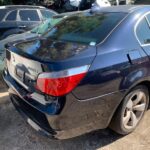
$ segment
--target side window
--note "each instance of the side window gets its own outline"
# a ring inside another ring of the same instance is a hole
[[[150,25],[150,15],[149,13],[146,17],[149,25]]]
[[[150,28],[148,23],[146,19],[147,18],[143,18],[140,22],[137,27],[136,33],[139,40],[141,44],[150,44]]]
[[[55,16],[55,13],[50,11],[42,10],[40,10],[42,15],[44,19],[48,19],[52,17],[54,14]]]
[[[17,10],[13,10],[15,11],[10,12],[6,18],[5,20],[8,21],[15,21],[16,19],[17,14]]]
[[[19,14],[21,21],[40,21],[40,19],[38,15],[37,10],[21,10],[20,9]]]

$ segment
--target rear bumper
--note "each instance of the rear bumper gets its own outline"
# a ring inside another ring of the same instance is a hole
[[[75,98],[71,93],[56,102],[55,101],[45,105],[43,105],[28,96],[30,93],[25,90],[11,77],[7,71],[4,71],[3,77],[5,81],[11,90],[9,90],[10,96],[12,102],[16,108],[23,116],[30,125],[39,132],[51,138],[60,139],[65,139],[77,136],[94,130],[106,128],[108,126],[111,119],[114,113],[122,98],[123,93],[119,92],[105,96],[101,98],[96,98],[91,100],[85,101],[79,100]]]
[[[54,137],[56,133],[50,126],[44,113],[41,112],[34,108],[24,101],[19,97],[16,95],[10,94],[10,98],[17,111],[21,114],[28,124],[41,134],[47,136],[51,138],[56,138]]]
[[[46,116],[47,112],[48,114],[46,106],[40,104],[34,100],[30,98],[27,98],[27,96],[29,93],[17,84],[9,74],[8,71],[6,75],[6,69],[3,73],[3,78],[5,82],[9,88],[9,92],[10,98],[17,111],[20,113],[27,122],[31,126],[36,130],[42,134],[47,136],[51,138],[55,138],[54,136],[56,133],[50,126]]]

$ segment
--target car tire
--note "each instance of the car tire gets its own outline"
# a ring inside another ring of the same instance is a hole
[[[147,87],[143,85],[139,85],[131,90],[125,97],[119,106],[115,114],[114,115],[110,124],[110,128],[116,132],[122,135],[126,135],[130,133],[135,130],[135,129],[138,125],[143,117],[144,114],[147,109],[149,102],[149,94],[148,89]]]

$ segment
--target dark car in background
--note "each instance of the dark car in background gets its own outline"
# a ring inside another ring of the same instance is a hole
[[[144,4],[145,5],[150,4],[150,0],[135,0],[134,4],[139,5],[140,4]]]
[[[24,6],[19,5],[13,6],[9,5],[7,6],[0,6],[0,40],[1,40],[9,36],[10,35],[15,34],[22,33],[26,31],[30,30],[45,20],[51,18],[52,16],[58,14],[52,10],[47,9],[44,7],[38,6],[34,6],[22,5]]]
[[[6,55],[6,67],[3,76],[5,81],[9,87],[9,91],[12,102],[16,108],[25,118],[30,125],[38,131],[43,133],[51,137],[59,139],[64,139],[72,137],[95,130],[109,127],[118,133],[124,135],[131,133],[137,127],[149,105],[150,79],[150,29],[149,25],[150,21],[150,6],[114,6],[102,8],[94,12],[86,12],[70,16],[61,21],[41,37],[28,40],[11,43],[7,46]]]

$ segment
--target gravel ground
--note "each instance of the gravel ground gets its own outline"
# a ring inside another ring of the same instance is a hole
[[[125,150],[146,150],[150,149],[150,121],[149,117],[150,115],[150,111],[147,112],[143,120],[135,132],[129,135],[125,136],[120,136],[109,130],[108,129],[90,133],[82,136],[71,139],[59,141],[54,141],[40,135],[27,125],[18,113],[14,108],[10,101],[8,97],[8,93],[1,89],[0,92],[0,150],[71,150]]]

